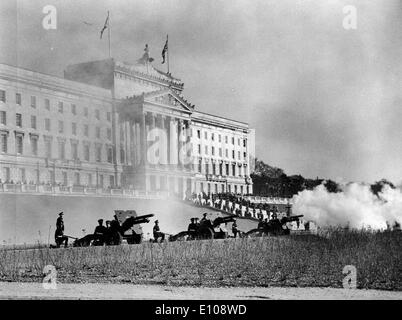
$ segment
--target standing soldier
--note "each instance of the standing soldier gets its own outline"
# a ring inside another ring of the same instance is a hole
[[[232,225],[232,232],[235,238],[236,238],[238,233],[239,233],[239,229],[238,229],[236,220],[235,219]]]
[[[64,229],[63,212],[60,212],[56,222],[55,240],[57,248],[59,248],[61,244],[65,243],[64,244],[64,246],[67,247],[68,243],[68,237],[66,236],[64,236]]]
[[[94,242],[95,245],[102,245],[104,244],[107,231],[106,227],[104,226],[103,225],[103,219],[99,219],[98,221],[98,225],[95,229],[94,234],[95,241]]]
[[[158,222],[158,220],[156,220],[153,229],[154,242],[157,242],[159,237],[160,239],[161,237],[161,242],[163,242],[165,238],[165,234],[161,232],[160,233],[160,228]]]

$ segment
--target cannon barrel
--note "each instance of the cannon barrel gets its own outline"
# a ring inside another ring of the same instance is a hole
[[[123,232],[127,231],[128,230],[133,226],[137,224],[145,223],[149,223],[149,218],[155,216],[152,214],[147,214],[149,215],[145,215],[134,217],[132,216],[127,218],[122,224],[121,227]]]
[[[281,222],[284,223],[295,221],[296,221],[300,220],[298,219],[304,216],[302,215],[294,215],[296,216],[284,217],[282,218]]]
[[[221,224],[222,223],[226,223],[235,221],[235,217],[231,216],[226,216],[228,217],[219,217],[215,219],[213,223],[214,227],[215,227]]]

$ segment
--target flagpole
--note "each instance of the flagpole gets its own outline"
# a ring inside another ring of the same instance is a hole
[[[108,10],[108,37],[109,53],[109,58],[111,58],[111,30],[110,15]]]
[[[168,74],[170,73],[169,66],[169,43],[168,45],[167,56],[167,60]],[[168,34],[167,36],[167,44],[168,42]]]

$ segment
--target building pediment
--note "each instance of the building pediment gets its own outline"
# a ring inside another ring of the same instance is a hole
[[[157,104],[170,106],[178,109],[188,111],[193,113],[195,106],[185,99],[180,95],[173,91],[169,89],[165,89],[151,92],[145,94],[144,99],[145,102]]]

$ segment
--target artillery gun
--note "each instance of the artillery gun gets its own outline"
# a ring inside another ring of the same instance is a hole
[[[291,230],[285,225],[289,222],[295,221],[299,221],[299,219],[304,216],[302,215],[298,215],[294,216],[290,216],[288,217],[286,216],[280,219],[277,218],[269,220],[268,222],[264,222],[262,226],[259,228],[253,229],[245,233],[244,236],[248,237],[251,236],[253,237],[258,236],[269,235],[273,236],[284,235],[289,235]]]
[[[142,230],[139,225],[143,223],[149,223],[150,218],[154,216],[153,214],[138,216],[137,215],[135,210],[115,210],[115,220],[111,220],[111,225],[104,236],[94,234],[90,234],[74,241],[73,246],[78,247],[86,247],[92,245],[117,245],[121,244],[123,240],[126,240],[128,244],[137,244],[142,242]],[[130,229],[132,233],[129,233]]]
[[[211,222],[211,220],[202,221],[198,224],[194,225],[194,229],[183,231],[175,235],[169,236],[169,241],[186,240],[191,240],[214,239],[224,239],[228,237],[228,232],[223,224],[230,222],[234,222],[236,217],[230,216],[226,217],[218,217]]]

